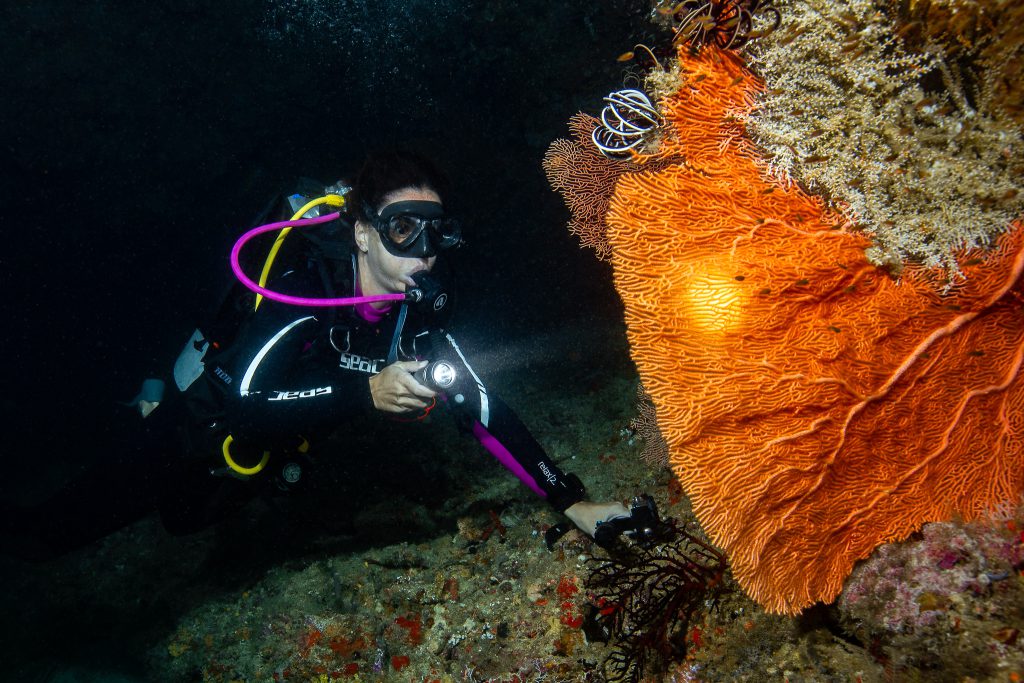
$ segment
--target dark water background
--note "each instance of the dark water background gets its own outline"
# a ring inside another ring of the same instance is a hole
[[[303,175],[329,182],[356,169],[366,150],[390,144],[411,145],[431,153],[455,181],[455,209],[466,219],[469,245],[457,257],[462,289],[458,327],[480,342],[497,345],[535,336],[565,323],[584,335],[619,324],[620,309],[606,265],[597,263],[564,229],[567,212],[545,181],[540,164],[546,145],[565,133],[565,121],[577,110],[599,111],[601,96],[622,86],[624,67],[615,58],[651,33],[646,3],[528,0],[524,2],[226,1],[84,2],[22,0],[0,7],[0,161],[4,173],[0,194],[5,245],[0,261],[4,339],[2,476],[5,497],[28,498],[89,461],[110,456],[105,445],[119,428],[111,413],[114,399],[131,397],[144,375],[168,369],[200,313],[213,303],[228,279],[227,256],[231,242],[270,199]]]

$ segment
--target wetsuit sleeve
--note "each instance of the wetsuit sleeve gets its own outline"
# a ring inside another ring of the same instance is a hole
[[[310,353],[323,327],[320,317],[325,311],[285,305],[265,300],[234,345],[228,386],[227,417],[234,437],[268,444],[291,441],[298,435],[309,436],[331,430],[334,426],[363,414],[373,406],[369,386],[365,377],[339,373],[323,354]],[[286,283],[275,286],[278,291],[289,291]]]
[[[443,359],[453,364],[457,370],[456,384],[446,394],[448,403],[471,427],[472,433],[501,464],[518,476],[530,489],[545,499],[560,513],[585,497],[585,489],[579,478],[558,468],[514,412],[495,394],[488,389],[473,369],[452,336],[444,332],[433,332],[432,336],[433,360]]]

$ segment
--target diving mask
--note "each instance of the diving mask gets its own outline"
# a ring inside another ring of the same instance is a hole
[[[366,212],[380,236],[385,249],[394,256],[403,257],[434,257],[438,251],[458,247],[462,242],[462,231],[458,221],[446,216],[440,202],[412,200],[392,203],[387,206],[377,216],[370,205],[365,206]]]

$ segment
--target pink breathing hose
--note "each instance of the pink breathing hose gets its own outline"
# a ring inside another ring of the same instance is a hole
[[[277,222],[271,223],[256,227],[246,232],[235,242],[230,255],[231,267],[236,277],[245,287],[271,300],[291,305],[313,307],[327,307],[353,305],[386,301],[403,301],[407,296],[402,293],[338,298],[321,298],[290,296],[263,287],[248,277],[243,271],[239,262],[239,255],[243,246],[254,237],[264,233],[287,228],[300,228],[328,222],[339,218],[339,212],[334,212],[320,217]]]

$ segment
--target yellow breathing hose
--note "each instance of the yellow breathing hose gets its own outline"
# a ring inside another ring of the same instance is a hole
[[[263,470],[270,458],[270,451],[264,451],[259,463],[251,467],[243,467],[234,460],[230,453],[230,446],[234,438],[229,434],[225,439],[222,446],[222,451],[224,459],[229,468],[240,474],[248,476],[256,474]],[[280,231],[266,258],[258,283],[261,287],[265,287],[274,261],[284,240],[291,231],[293,227],[287,227]],[[294,214],[290,220],[294,221],[300,218],[313,207],[326,204],[339,209],[344,206],[345,200],[343,196],[336,194],[328,194],[322,197],[309,201]],[[258,308],[263,299],[263,295],[257,293],[254,310]],[[300,452],[307,452],[309,445],[304,439],[302,444],[299,448]]]
[[[280,231],[267,256],[258,283],[260,287],[265,287],[268,279],[273,262],[284,240],[291,231],[291,226]],[[343,196],[335,194],[328,194],[324,196],[310,201],[299,209],[290,220],[294,221],[300,218],[313,207],[323,204],[327,204],[333,207],[340,208],[344,205],[345,201]],[[262,294],[257,294],[254,310],[258,308],[264,298]]]

